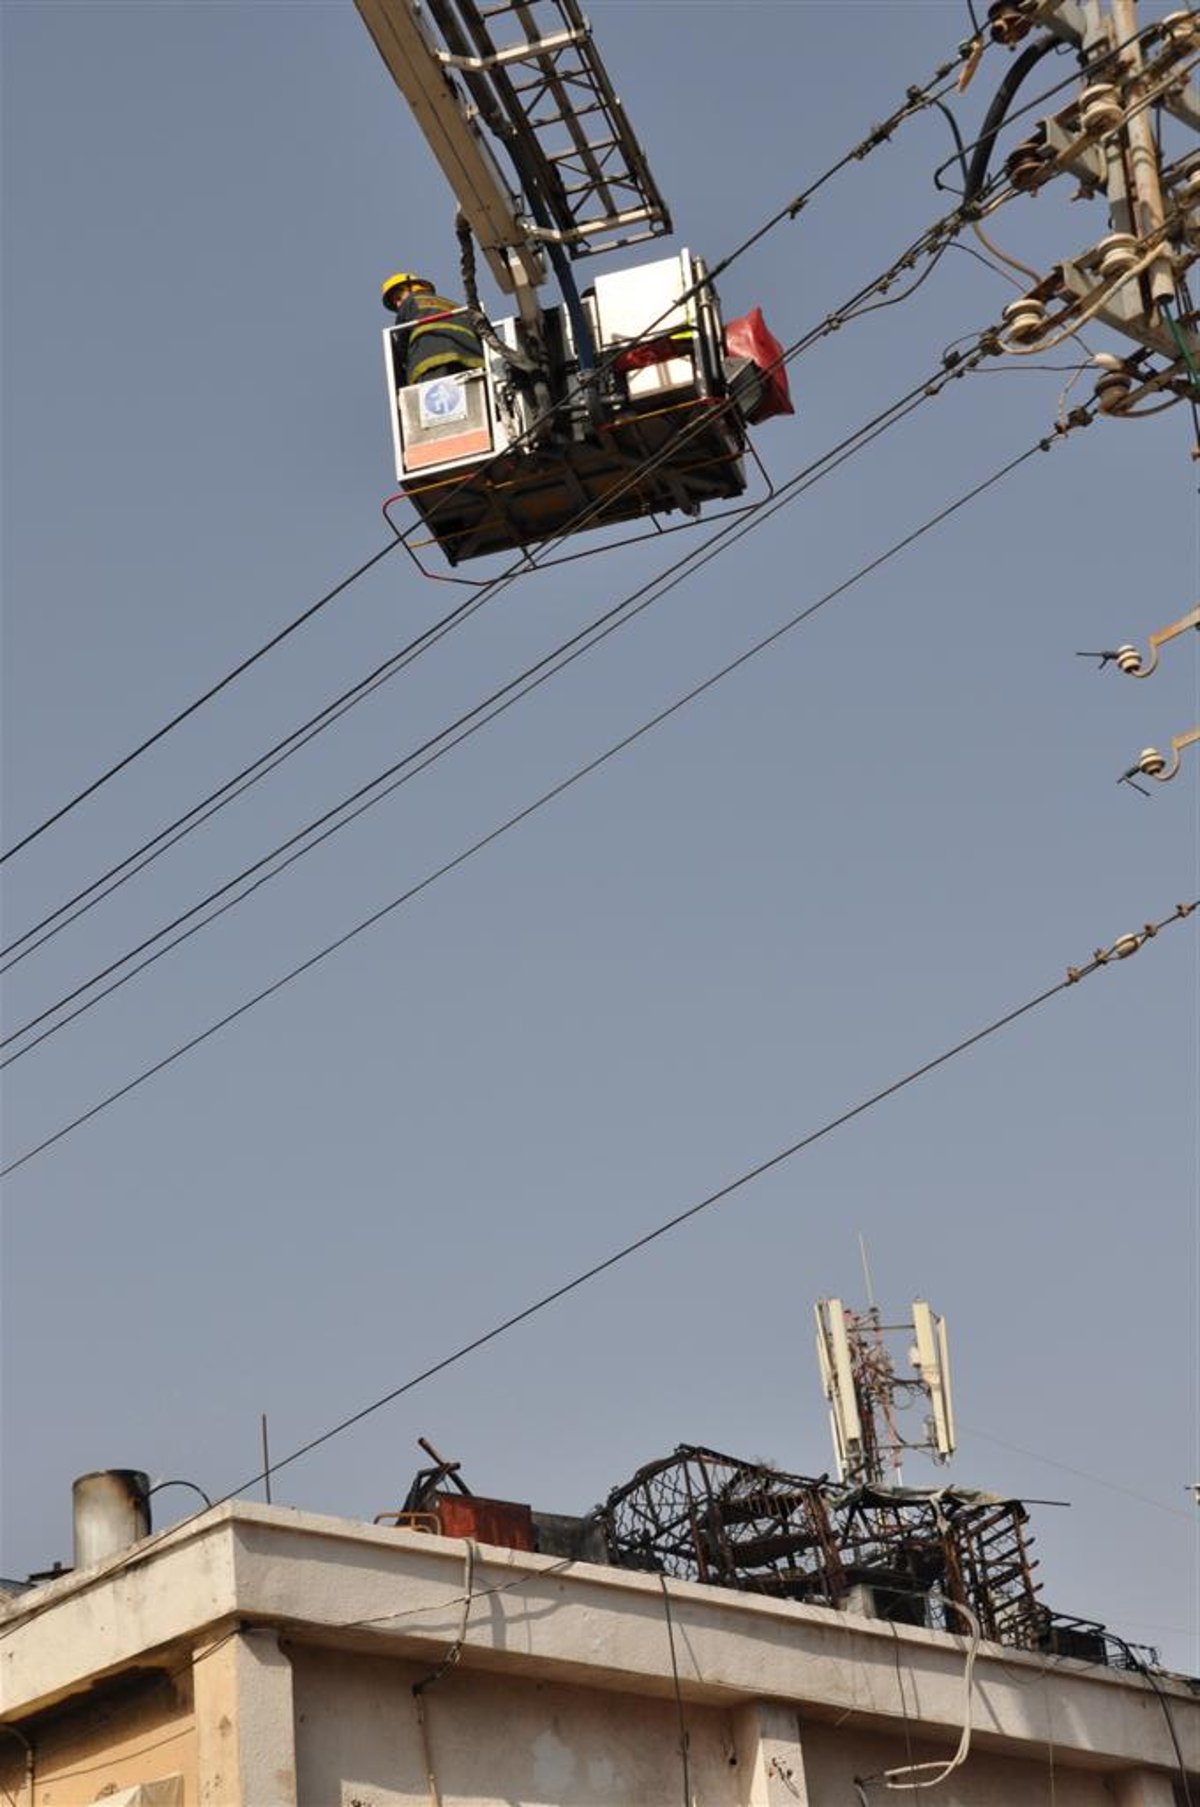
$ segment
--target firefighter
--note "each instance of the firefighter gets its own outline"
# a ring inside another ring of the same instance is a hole
[[[411,273],[401,272],[391,275],[381,287],[384,307],[393,314],[399,327],[409,327],[404,352],[404,382],[409,385],[424,382],[435,377],[478,370],[484,367],[483,347],[478,333],[468,324],[454,303],[436,294],[430,281]]]

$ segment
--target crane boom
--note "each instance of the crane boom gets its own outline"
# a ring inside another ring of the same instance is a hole
[[[410,108],[488,260],[494,278],[505,293],[513,294],[519,286],[534,288],[544,279],[543,259],[523,227],[516,197],[510,192],[480,130],[443,67],[437,49],[420,16],[420,8],[406,0],[354,0],[384,62]]]
[[[422,311],[412,292],[433,293],[421,279],[390,277],[383,299],[396,318],[381,335],[397,481],[450,563],[538,544],[593,527],[648,520],[679,511],[695,519],[707,503],[737,498],[746,489],[747,424],[791,407],[778,368],[781,349],[754,315],[730,324],[741,336],[727,344],[719,303],[702,263],[685,250],[633,268],[605,271],[580,290],[572,261],[670,234],[672,220],[575,0],[355,0],[356,7],[458,201],[464,305],[435,296]],[[491,322],[477,296],[472,239],[482,251],[501,291],[516,298],[516,315]],[[552,272],[562,304],[543,306],[538,291]]]
[[[504,293],[516,293],[546,277],[540,246],[550,244],[574,258],[611,250],[671,232],[671,217],[592,40],[591,29],[574,0],[492,0],[355,0],[385,63],[414,114]],[[509,190],[479,122],[504,149],[520,184],[519,195]]]

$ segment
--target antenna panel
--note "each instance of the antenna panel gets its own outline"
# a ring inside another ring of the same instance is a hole
[[[830,1404],[834,1446],[841,1480],[857,1466],[862,1444],[862,1428],[857,1399],[844,1305],[840,1299],[821,1300],[816,1307],[818,1356],[824,1389]]]
[[[915,1334],[917,1363],[922,1383],[930,1398],[933,1416],[934,1444],[938,1457],[945,1461],[954,1453],[955,1437],[949,1378],[948,1344],[944,1319],[938,1318],[926,1301],[915,1301],[913,1307],[913,1325]]]

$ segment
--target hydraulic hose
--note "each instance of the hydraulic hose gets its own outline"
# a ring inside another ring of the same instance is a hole
[[[999,86],[990,104],[966,174],[963,202],[964,211],[969,210],[984,185],[992,151],[998,134],[1014,98],[1028,74],[1051,51],[1058,47],[1059,39],[1049,34],[1027,47],[1011,66]]]
[[[567,315],[570,322],[580,371],[586,374],[594,370],[596,362],[595,347],[590,327],[574,277],[569,258],[561,245],[551,239],[545,241],[547,254],[556,275]],[[531,211],[536,224],[544,229],[549,227],[550,221],[544,205],[535,193],[529,196]]]

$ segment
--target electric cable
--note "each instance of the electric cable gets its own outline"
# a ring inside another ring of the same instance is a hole
[[[205,705],[396,549],[394,540],[380,549],[212,685],[104,771],[0,855],[1,865],[28,846]]]
[[[453,871],[696,700],[888,560],[1054,442],[1051,438],[1039,441],[930,518],[847,579],[678,698],[426,876],[201,1031],[186,1040],[0,1170],[0,1178],[7,1177],[234,1022]]]
[[[371,799],[368,808],[398,787],[386,782],[421,759],[423,771],[439,755],[423,758],[442,743],[441,751],[449,750],[504,711],[494,706],[507,697],[506,707],[528,693],[601,640],[618,625],[636,616],[648,603],[633,606],[647,590],[654,590],[662,580],[661,574],[613,606],[455,720],[388,767],[205,896],[0,1040],[0,1048],[8,1047],[159,942],[294,847],[314,836],[299,852],[308,852],[363,812],[352,807],[387,783],[387,789]],[[799,473],[780,491],[791,499],[813,485],[931,397],[936,380],[939,388],[952,378],[944,371],[939,378],[924,379],[881,414]],[[121,979],[0,1063],[0,1069],[12,1064],[126,981]],[[704,547],[685,555],[684,564],[698,558]],[[291,858],[265,876],[272,877],[292,863]],[[236,902],[259,887],[254,884],[232,901]],[[225,913],[223,909],[206,918],[206,923]],[[191,937],[181,935],[171,946]],[[149,960],[133,970],[142,971]]]
[[[1152,1670],[1139,1656],[1133,1647],[1115,1633],[1107,1632],[1108,1636],[1123,1650],[1132,1666],[1144,1678],[1154,1691],[1163,1715],[1178,1769],[1183,1807],[1193,1807],[1193,1800],[1188,1771],[1167,1697]]]
[[[482,584],[471,596],[375,668],[254,761],[34,925],[4,948],[0,973],[7,972],[145,868],[282,763],[456,627],[508,585],[525,567],[517,566]],[[906,290],[877,305],[889,305],[906,298],[926,277],[946,246],[942,236],[951,227],[951,219],[941,219],[907,247],[891,265],[784,350],[776,363],[790,362],[850,320],[872,310],[863,304],[867,296],[890,287],[898,270],[909,268],[923,254],[930,255],[930,265]],[[639,473],[669,456],[677,441],[642,463],[617,488],[638,480]],[[585,520],[601,503],[583,512]],[[748,512],[771,500],[769,495]],[[577,518],[569,531],[579,531]],[[557,544],[560,536],[547,543],[550,548]]]
[[[658,1577],[662,1594],[669,1649],[678,1731],[678,1750],[681,1768],[680,1776],[683,1807],[694,1807],[690,1779],[690,1742],[682,1695],[667,1575],[661,1572]]]
[[[247,766],[10,942],[1,952],[3,973],[45,944],[59,928],[66,927],[239,796],[376,689],[453,630],[514,581],[543,561],[525,555],[497,576],[483,581],[468,597]],[[897,273],[930,253],[936,262],[956,225],[954,214],[936,221],[913,241],[883,273],[869,282],[786,349],[778,364],[792,360],[866,309],[861,304],[871,294],[890,285]],[[671,456],[689,436],[733,405],[729,398],[647,460],[643,460],[604,497],[576,513],[565,529],[546,543],[549,550],[584,527],[618,496]],[[741,253],[742,246],[722,262],[725,268]],[[385,516],[400,541],[405,537],[390,521],[385,503]]]
[[[1046,1005],[1101,970],[1129,958],[1169,927],[1190,917],[1200,905],[1198,897],[1105,948],[1097,949],[1087,962],[1066,968],[1065,976],[997,1016],[810,1131],[750,1166],[722,1185],[507,1316],[271,1463],[272,1477],[461,1362],[693,1220],[726,1201],[836,1132]],[[202,1514],[196,1513],[166,1530],[138,1542],[81,1578],[78,1593],[84,1593],[133,1565],[143,1564],[151,1550]],[[25,1613],[17,1606],[0,1630],[0,1641],[50,1609],[54,1603],[34,1599]],[[256,1472],[218,1498],[213,1505],[224,1505],[265,1480],[265,1472]]]
[[[972,208],[984,185],[991,153],[1012,101],[1028,75],[1047,54],[1060,48],[1060,41],[1051,34],[1026,47],[1010,66],[995,93],[986,114],[981,132],[974,144],[971,160],[965,171],[962,204],[965,209]],[[960,140],[958,147],[960,160],[965,159],[965,151]]]
[[[0,1069],[12,1064],[239,902],[430,765],[445,752],[458,745],[675,587],[683,575],[691,575],[727,544],[733,543],[758,523],[756,516],[728,523],[703,544],[635,590],[451,723],[230,879],[4,1038],[0,1047],[8,1047],[167,937],[285,854],[290,856],[199,922],[0,1062]],[[969,369],[971,357],[963,357],[953,369],[942,369],[913,387],[890,406],[789,479],[776,496],[759,505],[764,520],[826,476]],[[1040,439],[1022,458],[1044,447]]]
[[[1090,1483],[1110,1490],[1175,1517],[1182,1519],[1190,1524],[1195,1520],[1195,1512],[1188,1512],[1104,1477],[981,1430],[971,1425],[960,1423],[960,1428],[969,1436],[976,1437],[1000,1447],[1073,1475]]]
[[[861,1800],[865,1800],[864,1789],[875,1782],[890,1790],[910,1789],[915,1791],[939,1786],[968,1759],[971,1744],[973,1721],[973,1672],[982,1637],[981,1627],[975,1614],[963,1604],[946,1597],[942,1606],[959,1614],[967,1623],[970,1635],[963,1676],[964,1696],[963,1724],[958,1746],[950,1758],[906,1764],[900,1767],[885,1769],[868,1776],[853,1778]],[[906,1720],[908,1711],[901,1692]]]
[[[938,68],[923,87],[910,86],[904,101],[882,124],[873,127],[869,135],[840,157],[731,251],[703,278],[672,303],[668,313],[692,299],[785,220],[792,220],[825,185],[852,162],[860,162],[881,144],[887,142],[898,127],[930,103],[929,92],[945,80],[963,59],[962,54]],[[395,548],[391,542],[370,559],[197,698],[172,717],[0,855],[0,865],[24,849],[91,796],[203,706]],[[597,368],[597,376],[611,366],[619,352],[615,352]],[[558,403],[552,413],[566,404]]]
[[[1086,75],[1093,79],[1102,73],[1128,49],[1158,35],[1158,25],[1152,22],[1086,62]],[[1069,75],[1040,92],[1022,106],[1010,111],[1006,106],[1003,123],[1010,125],[1030,112],[1039,108],[1081,78],[1077,68]],[[955,151],[938,166],[934,173],[934,184],[940,186],[938,179],[960,158],[957,147]],[[975,154],[983,143],[986,132],[964,146],[964,154]],[[1060,41],[1058,46],[1065,54],[1074,48],[1078,56],[1079,48]],[[1009,107],[1013,96],[1009,94]]]

